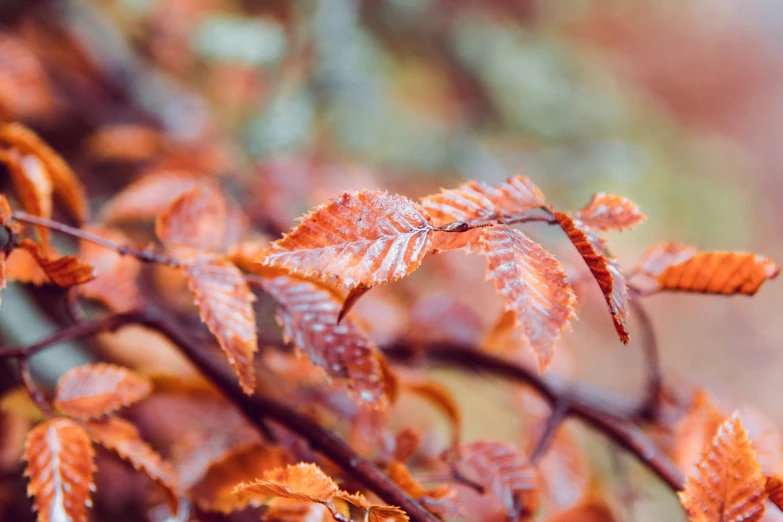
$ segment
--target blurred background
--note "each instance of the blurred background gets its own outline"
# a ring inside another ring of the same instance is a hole
[[[0,112],[4,119],[23,122],[42,134],[82,175],[96,215],[121,188],[136,179],[163,145],[178,152],[177,164],[221,180],[258,228],[273,235],[289,229],[304,211],[347,189],[383,188],[416,198],[471,178],[497,182],[517,173],[530,177],[557,207],[580,209],[594,192],[605,191],[631,197],[650,218],[636,230],[608,235],[610,250],[629,269],[646,249],[663,240],[685,241],[707,249],[750,250],[783,260],[781,197],[783,193],[783,102],[783,3],[775,0],[614,1],[568,0],[319,0],[0,0]],[[672,386],[705,387],[726,401],[755,404],[777,424],[783,423],[783,403],[778,399],[783,360],[782,286],[771,282],[754,299],[693,296],[656,296],[647,300],[659,339],[665,376]],[[379,289],[358,306],[380,344],[402,330],[420,333],[447,316],[453,318],[447,333],[480,343],[501,311],[491,284],[484,282],[484,260],[455,252],[439,256],[404,283]],[[552,369],[631,395],[640,394],[643,371],[638,342],[625,348],[618,342],[596,284],[580,285],[580,319],[562,341]],[[506,406],[492,390],[471,383],[454,387],[465,404],[466,437],[514,437]],[[38,339],[54,326],[32,306],[12,305],[22,291],[11,287],[0,314],[4,340],[23,343]],[[585,268],[561,233],[533,226],[529,233],[557,253],[576,279]],[[454,332],[454,309],[464,316],[464,332]],[[72,347],[68,365],[82,356]]]

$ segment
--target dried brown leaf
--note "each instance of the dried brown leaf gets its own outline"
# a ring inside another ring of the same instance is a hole
[[[168,246],[180,248],[184,247],[202,251],[214,250],[221,246],[226,230],[228,208],[226,200],[217,192],[205,186],[197,185],[190,190],[180,195],[163,214],[159,216],[156,225],[156,232],[159,239]]]
[[[754,295],[765,281],[775,279],[780,272],[780,266],[769,258],[752,253],[742,252],[720,252],[715,251],[696,253],[688,259],[669,266],[661,272],[656,280],[662,289],[691,292],[727,295],[741,294],[746,295]]]
[[[431,216],[434,224],[440,228],[453,223],[498,218],[509,218],[545,204],[544,195],[529,179],[518,176],[510,178],[505,182],[497,186],[491,186],[482,181],[471,181],[449,190],[443,190],[439,193],[421,199],[422,206]],[[432,250],[437,251],[446,251],[461,248],[473,249],[477,247],[481,233],[479,228],[462,232],[436,232],[433,239]]]
[[[24,239],[18,243],[18,248],[25,250],[35,261],[46,276],[48,281],[62,288],[66,288],[86,283],[94,279],[95,275],[93,267],[80,261],[76,256],[69,255],[53,258],[41,253],[41,247],[29,239]],[[29,267],[18,266],[15,274],[29,277],[33,280],[38,279],[37,271]],[[19,263],[25,263],[24,258],[19,258]]]
[[[536,353],[542,370],[550,364],[554,351],[554,345],[575,314],[575,295],[568,281],[567,275],[556,258],[542,247],[517,230],[513,230],[504,225],[495,225],[484,229],[482,236],[482,249],[488,260],[487,278],[494,280],[498,293],[503,297],[505,310],[514,314],[515,324],[520,325],[525,345],[531,346]]]
[[[255,388],[256,381],[253,357],[257,349],[257,340],[255,316],[252,304],[255,299],[239,269],[229,261],[216,256],[200,255],[187,260],[181,267],[187,278],[189,287],[199,308],[201,318],[218,341],[239,379],[240,385],[247,394],[251,394]]]
[[[258,261],[266,265],[281,268],[305,277],[314,276],[323,279],[336,276],[346,288],[353,288],[361,284],[369,286],[400,279],[419,267],[430,246],[433,229],[426,211],[408,198],[379,191],[345,192],[304,217],[301,224],[281,239],[275,242],[267,254]]]
[[[783,510],[783,479],[779,476],[771,476],[766,478],[765,486],[765,490],[768,496],[769,500],[773,502],[782,512]]]
[[[539,482],[535,469],[530,466],[527,459],[517,447],[508,443],[489,441],[477,441],[462,446],[460,453],[460,466],[462,473],[483,486],[499,501],[509,516],[515,516],[524,511],[531,512],[537,508],[539,493]]]
[[[106,205],[101,212],[105,221],[110,222],[153,219],[165,212],[175,200],[202,182],[190,172],[174,170],[159,170],[146,175],[127,186]]]
[[[765,514],[767,495],[765,488],[766,480],[758,462],[747,433],[738,414],[734,414],[721,425],[711,443],[705,447],[700,461],[688,477],[684,491],[678,494],[690,520],[694,522],[755,522],[761,519]]]
[[[33,156],[22,155],[16,151],[0,149],[0,161],[8,170],[14,185],[16,193],[23,208],[30,214],[37,217],[52,218],[52,201],[53,185],[41,161]],[[42,226],[37,226],[36,229],[43,243],[48,245],[49,230]]]
[[[97,443],[114,452],[121,458],[129,462],[136,469],[143,472],[166,492],[170,507],[173,513],[177,513],[178,497],[174,474],[170,465],[162,459],[160,455],[144,441],[135,426],[122,418],[112,417],[106,419],[86,422],[85,427],[91,438]]]
[[[365,515],[365,522],[408,522],[409,518],[405,512],[399,508],[394,506],[382,506],[374,505],[369,507]]]
[[[622,342],[626,344],[631,340],[625,325],[629,311],[627,286],[624,275],[615,259],[609,257],[605,254],[603,241],[595,235],[593,231],[581,221],[573,218],[564,212],[554,212],[558,223],[565,232],[584,260],[602,290],[612,316],[615,328]]]
[[[236,486],[234,491],[241,501],[248,500],[262,502],[269,497],[277,497],[319,503],[325,503],[330,502],[340,490],[336,483],[329,477],[315,464],[301,463],[271,470],[264,475],[264,479],[249,483],[242,483]]]
[[[601,192],[594,195],[590,203],[576,214],[576,218],[580,220],[587,226],[594,229],[603,230],[613,229],[618,230],[629,228],[644,222],[647,218],[631,200],[624,197]]]
[[[63,413],[71,417],[82,419],[96,418],[111,413],[145,398],[152,390],[152,383],[145,377],[137,374],[126,368],[104,363],[79,366],[68,371],[59,379],[55,395],[54,404]]]
[[[147,160],[157,155],[165,144],[164,136],[157,130],[146,126],[131,124],[107,125],[100,128],[90,136],[86,143],[86,151],[94,160],[101,161],[126,162],[138,162]]]
[[[139,261],[131,256],[123,256],[113,250],[89,241],[81,241],[79,247],[79,257],[86,263],[94,267],[96,274],[95,279],[78,287],[78,293],[83,297],[101,302],[114,312],[122,312],[140,308],[144,304],[137,283],[137,279],[141,269],[141,265]],[[129,243],[127,238],[121,231],[100,227],[90,227],[85,230],[122,245]]]
[[[355,305],[361,297],[367,293],[372,288],[364,285],[359,285],[352,289],[345,298],[338,316],[337,322],[339,324]]]
[[[35,496],[34,503],[38,522],[60,522],[64,521],[83,522],[87,521],[87,508],[92,506],[91,493],[95,487],[93,480],[95,468],[94,461],[94,452],[89,437],[84,428],[74,421],[62,418],[55,418],[40,424],[29,433],[25,445],[24,458],[27,462],[25,473],[29,480],[27,491],[28,496]]]
[[[51,181],[55,192],[71,215],[81,223],[89,217],[89,210],[88,201],[83,187],[77,176],[67,163],[34,132],[21,124],[11,123],[0,126],[0,140],[24,155],[36,157],[43,165],[46,175]]]
[[[348,317],[339,325],[337,321],[343,300],[318,283],[290,276],[284,276],[263,281],[265,290],[281,304],[277,317],[282,327],[285,340],[292,343],[309,357],[312,362],[325,370],[330,377],[347,380],[348,386],[360,401],[376,406],[381,407],[388,401],[386,379],[383,372],[382,356],[362,328]]]
[[[638,262],[635,271],[646,274],[655,278],[665,271],[668,267],[679,264],[691,258],[698,253],[698,248],[688,245],[671,242],[659,244],[647,251]]]

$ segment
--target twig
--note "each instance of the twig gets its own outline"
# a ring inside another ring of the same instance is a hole
[[[29,359],[25,358],[22,358],[17,361],[19,374],[23,385],[30,397],[39,409],[47,416],[51,415],[52,412],[52,408],[44,393],[38,388],[31,374],[29,366]]]
[[[436,231],[454,233],[460,233],[475,229],[487,227],[502,223],[507,225],[537,222],[546,223],[551,225],[558,224],[550,208],[546,206],[540,206],[519,214],[509,215],[496,215],[485,218],[469,221],[458,221],[446,224],[435,228]]]
[[[660,360],[657,337],[648,310],[638,298],[629,300],[633,313],[638,317],[642,340],[642,349],[645,359],[646,378],[645,395],[637,413],[639,419],[649,421],[654,421],[659,413],[659,409],[662,380]]]
[[[566,419],[570,409],[570,403],[567,397],[556,402],[548,419],[544,429],[536,446],[530,457],[530,462],[533,466],[537,465],[546,452],[549,448],[559,428]]]

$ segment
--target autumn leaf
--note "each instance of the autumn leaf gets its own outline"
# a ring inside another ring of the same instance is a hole
[[[735,413],[720,426],[711,443],[705,447],[699,462],[688,478],[684,490],[678,494],[690,520],[694,522],[756,522],[764,516],[767,497],[765,486],[766,480],[739,415]]]
[[[499,501],[509,516],[517,516],[521,513],[534,511],[538,502],[538,479],[535,469],[530,466],[526,458],[517,447],[507,443],[488,441],[477,441],[461,446],[459,465],[462,473],[483,486]]]
[[[423,380],[408,380],[404,383],[405,389],[431,403],[445,415],[451,424],[452,428],[452,446],[456,448],[460,444],[462,418],[460,409],[453,396],[448,390],[434,381],[421,379]]]
[[[43,165],[46,177],[50,179],[55,192],[71,215],[81,223],[89,217],[88,201],[84,189],[77,176],[64,160],[36,134],[31,130],[18,123],[11,123],[0,126],[0,141],[27,156],[32,156],[38,159]]]
[[[541,207],[545,202],[544,195],[529,179],[518,176],[510,178],[505,182],[497,186],[492,186],[482,181],[471,181],[449,190],[443,190],[437,194],[425,197],[421,201],[422,206],[430,215],[434,224],[440,228],[453,223],[492,219],[507,219],[537,207]],[[437,251],[445,251],[462,248],[473,249],[478,246],[481,232],[478,228],[461,232],[436,232],[433,239],[432,250]]]
[[[241,483],[235,487],[234,492],[242,502],[246,499],[262,501],[269,497],[276,497],[324,504],[330,502],[340,490],[336,483],[314,464],[300,463],[282,468],[277,468],[266,473],[263,480],[247,483]]]
[[[226,232],[227,208],[227,203],[221,195],[213,190],[198,185],[177,198],[164,213],[159,216],[156,225],[156,234],[163,243],[170,247],[185,247],[200,251],[207,251],[214,250],[220,246]]]
[[[114,312],[122,312],[141,308],[143,301],[137,283],[137,278],[141,269],[141,265],[139,261],[131,256],[123,256],[113,250],[90,241],[82,240],[79,246],[79,256],[82,261],[94,267],[96,274],[96,278],[78,287],[78,292],[81,296],[103,303]],[[100,227],[88,227],[84,230],[100,236],[121,245],[128,244],[128,239],[121,231]]]
[[[11,177],[18,198],[23,208],[31,215],[48,219],[52,217],[52,199],[53,187],[50,179],[44,170],[42,162],[36,157],[23,155],[17,152],[0,149],[0,161],[7,169]],[[45,227],[37,225],[36,229],[43,243],[48,244],[50,231]]]
[[[437,516],[442,520],[459,515],[459,510],[456,501],[456,491],[448,487],[444,486],[439,487],[429,490],[425,489],[411,474],[407,466],[401,462],[392,459],[388,466],[388,472],[389,478],[411,497],[417,500],[429,511]]]
[[[767,477],[765,484],[765,490],[769,498],[779,509],[783,511],[783,479],[779,476]]]
[[[284,340],[292,343],[309,357],[312,362],[324,369],[328,376],[347,381],[349,387],[360,401],[381,407],[388,401],[386,383],[379,351],[361,327],[348,317],[338,324],[338,318],[342,304],[340,297],[317,283],[291,276],[283,276],[263,281],[264,288],[281,306],[276,317],[283,328]]]
[[[745,252],[700,252],[685,260],[667,267],[658,275],[657,282],[663,290],[670,290],[727,295],[741,294],[753,296],[765,281],[775,279],[780,272],[780,266],[767,257]]]
[[[160,131],[146,126],[131,124],[106,125],[96,130],[85,143],[86,152],[93,160],[100,161],[127,162],[139,162],[151,159],[157,155],[165,145],[165,138]]]
[[[364,522],[406,522],[410,520],[405,512],[398,507],[392,506],[388,506],[372,505],[361,493],[349,494],[344,491],[339,491],[336,496],[340,499],[350,503],[365,510]]]
[[[605,254],[604,243],[591,229],[578,219],[574,219],[564,212],[555,212],[555,216],[558,223],[565,232],[584,260],[602,290],[612,316],[615,328],[622,342],[626,344],[631,340],[625,325],[629,311],[627,286],[624,275],[615,259],[609,257]]]
[[[63,414],[80,419],[89,419],[104,416],[145,398],[152,390],[151,382],[147,378],[122,367],[104,363],[79,366],[68,371],[59,379],[55,395],[54,404]]]
[[[264,522],[332,522],[335,520],[332,514],[325,505],[279,498],[269,502],[268,509],[260,519]]]
[[[361,284],[369,286],[400,279],[419,267],[430,246],[433,229],[430,219],[425,210],[407,198],[378,191],[359,192],[347,192],[302,218],[302,223],[290,233],[274,243],[266,255],[257,260],[265,265],[286,269],[295,274],[307,277],[313,276],[323,279],[336,276],[349,290]]]
[[[193,293],[202,319],[217,340],[238,377],[242,388],[248,395],[254,392],[256,381],[253,357],[257,349],[257,340],[255,316],[252,304],[255,299],[239,269],[229,261],[219,257],[208,255],[198,255],[189,259],[180,267],[186,276],[189,288]]]
[[[679,264],[691,258],[699,252],[698,248],[688,245],[672,242],[662,243],[650,249],[644,254],[635,267],[634,272],[643,273],[657,279],[668,267]]]
[[[95,278],[94,269],[74,256],[67,255],[56,258],[49,257],[41,252],[41,247],[29,239],[24,239],[18,243],[18,248],[26,251],[35,261],[45,275],[48,281],[62,288],[67,288],[89,282]],[[20,270],[22,274],[29,275],[34,281],[38,278],[36,271],[28,267],[25,271]]]
[[[574,308],[576,299],[565,272],[557,259],[518,230],[513,230],[504,225],[494,225],[483,230],[481,238],[483,252],[488,258],[487,278],[494,281],[498,292],[504,300],[504,309],[514,315],[514,324],[520,325],[525,345],[531,346],[536,353],[542,370],[548,366],[554,353],[554,345],[575,314]]]
[[[143,472],[161,487],[166,493],[173,513],[177,513],[178,497],[173,471],[170,465],[161,459],[159,454],[144,441],[135,426],[122,418],[112,417],[102,420],[89,421],[84,425],[90,437],[97,443],[114,452],[121,458],[129,462],[136,469]]]
[[[167,210],[174,201],[203,182],[190,172],[175,170],[162,170],[149,173],[126,187],[122,191],[115,195],[103,209],[101,213],[105,222],[113,222],[137,220],[146,220],[155,218]]]
[[[28,434],[25,445],[24,458],[27,462],[25,473],[29,480],[27,491],[28,496],[35,497],[34,504],[39,522],[85,522],[87,518],[87,509],[92,506],[91,493],[94,489],[93,477],[95,469],[94,452],[89,437],[84,428],[74,421],[63,418],[56,418],[41,423]]]
[[[576,214],[576,218],[592,229],[607,230],[611,229],[620,230],[631,227],[644,222],[647,218],[631,200],[624,197],[601,192],[594,195],[590,203]]]

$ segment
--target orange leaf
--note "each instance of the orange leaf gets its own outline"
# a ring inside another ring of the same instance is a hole
[[[89,299],[99,301],[115,312],[122,312],[139,308],[144,304],[137,285],[137,278],[141,268],[140,262],[131,256],[122,256],[115,251],[89,241],[81,241],[79,247],[79,256],[86,263],[94,267],[96,272],[96,278],[89,282],[78,287],[79,294]],[[128,244],[128,239],[121,231],[99,227],[91,227],[84,229],[119,244]]]
[[[486,488],[502,505],[508,515],[513,516],[525,511],[529,512],[534,511],[538,502],[538,479],[535,469],[529,465],[527,459],[518,448],[508,443],[484,441],[477,441],[463,446],[460,452],[460,463],[464,473]]]
[[[604,502],[589,499],[584,502],[566,511],[560,513],[548,521],[550,522],[615,522],[617,519],[609,508]]]
[[[415,499],[420,501],[425,508],[442,520],[459,515],[458,505],[454,502],[456,499],[456,493],[453,489],[444,486],[429,490],[424,489],[412,475],[406,465],[393,459],[389,464],[388,469],[389,478],[394,482],[410,496]]]
[[[418,499],[425,496],[427,492],[413,477],[405,464],[395,460],[393,460],[389,463],[388,470],[389,478],[394,482],[410,496],[415,499]]]
[[[367,293],[372,288],[361,284],[350,290],[348,294],[345,298],[338,316],[337,322],[339,324],[355,305],[361,297]]]
[[[638,262],[635,271],[643,273],[656,278],[670,266],[676,265],[688,260],[698,253],[698,249],[692,246],[671,242],[657,245],[646,252]]]
[[[290,276],[283,276],[264,281],[264,289],[281,304],[277,318],[282,327],[285,340],[292,343],[309,357],[312,362],[325,370],[330,377],[347,380],[349,386],[360,401],[381,407],[387,400],[385,382],[380,354],[365,332],[348,317],[339,325],[337,321],[341,306],[341,299],[322,286],[310,281]]]
[[[775,279],[780,272],[780,266],[767,257],[745,252],[700,252],[677,264],[670,265],[662,271],[656,280],[662,289],[692,292],[728,295],[742,294],[747,295],[754,295],[765,281]]]
[[[0,141],[4,142],[25,155],[34,156],[43,163],[45,174],[51,181],[55,191],[71,215],[80,222],[86,221],[89,213],[88,201],[84,189],[76,175],[60,155],[52,149],[34,132],[20,124],[12,123],[0,126]]]
[[[494,280],[498,293],[503,297],[505,310],[514,314],[514,323],[521,326],[524,342],[535,350],[542,370],[548,366],[554,353],[554,345],[574,315],[575,295],[568,282],[566,273],[553,255],[519,231],[510,229],[505,225],[495,225],[484,229],[482,236],[482,251],[488,258],[488,279]]]
[[[82,426],[72,420],[61,418],[55,418],[40,424],[29,433],[25,445],[24,458],[27,462],[25,473],[29,480],[27,491],[28,496],[34,496],[34,506],[38,513],[38,522],[59,522],[69,520],[73,522],[85,522],[87,518],[87,508],[92,506],[91,493],[94,488],[93,475],[95,470],[93,449],[88,435]]]
[[[247,507],[249,503],[241,501],[233,492],[236,485],[242,482],[251,481],[271,470],[286,465],[285,453],[279,448],[255,444],[248,447],[241,446],[223,459],[211,465],[202,479],[188,490],[188,494],[200,508],[209,511],[217,511],[227,514]]]
[[[460,409],[451,393],[444,387],[433,381],[423,380],[405,382],[405,388],[411,392],[430,402],[444,413],[451,423],[452,427],[452,445],[455,447],[459,445],[461,437],[461,421],[462,421]]]
[[[765,485],[765,490],[770,500],[781,510],[783,510],[783,479],[778,476],[767,477]]]
[[[432,216],[433,223],[440,228],[451,223],[497,218],[508,218],[545,204],[544,195],[529,179],[518,176],[510,178],[505,182],[497,186],[491,186],[482,181],[471,181],[449,190],[442,190],[441,193],[429,196],[421,200],[422,207]],[[445,251],[461,248],[474,249],[479,242],[480,230],[475,229],[462,232],[436,232],[433,241],[432,250]]]
[[[365,517],[365,522],[408,522],[409,518],[405,512],[399,508],[394,506],[381,506],[375,505],[368,508]]]
[[[698,390],[695,395],[689,410],[685,416],[676,427],[674,432],[676,443],[672,455],[673,460],[683,469],[689,469],[696,464],[702,451],[728,416],[713,405],[707,393],[703,390]]]
[[[257,341],[255,315],[252,304],[255,299],[239,269],[227,260],[217,257],[205,255],[199,255],[188,260],[181,267],[187,278],[189,287],[199,308],[201,318],[218,341],[239,379],[239,383],[247,394],[251,394],[255,388],[256,381],[253,357],[257,349]]]
[[[157,130],[146,126],[131,124],[118,124],[101,127],[90,136],[86,143],[87,153],[94,159],[100,161],[131,162],[138,162],[147,160],[155,156],[163,147],[165,140],[163,135]]]
[[[90,265],[83,263],[74,256],[70,255],[62,256],[58,258],[51,258],[41,253],[40,247],[30,239],[25,239],[18,243],[18,248],[23,249],[29,253],[37,263],[50,282],[60,287],[65,288],[86,283],[95,278],[94,269]],[[23,271],[23,275],[30,275],[32,279],[37,279],[35,272]]]
[[[162,170],[147,175],[132,183],[126,187],[109,202],[102,210],[102,214],[106,222],[152,219],[165,212],[172,203],[178,198],[195,187],[200,181],[192,173],[174,170]]]
[[[264,522],[332,522],[335,520],[332,514],[327,507],[321,504],[278,498],[269,502],[269,508],[260,519]]]
[[[5,261],[5,274],[8,280],[32,284],[38,286],[49,283],[48,277],[31,253],[23,248],[15,248]]]
[[[576,214],[576,218],[582,221],[586,226],[596,229],[602,230],[630,228],[644,222],[647,218],[631,200],[624,197],[601,192],[594,195],[590,203]]]
[[[735,413],[721,425],[711,443],[705,447],[700,461],[687,480],[685,490],[678,494],[691,522],[756,522],[764,516],[767,497],[765,486],[766,481],[746,431],[741,422],[739,415]]]
[[[114,452],[121,458],[129,462],[136,469],[143,472],[160,486],[166,493],[173,513],[177,513],[178,497],[173,471],[170,465],[161,459],[160,455],[145,442],[134,425],[124,419],[116,417],[95,421],[88,421],[85,426],[90,437],[97,443]]]
[[[68,371],[59,379],[55,395],[54,404],[63,413],[71,417],[82,419],[96,418],[111,413],[145,398],[152,390],[151,382],[147,378],[122,367],[104,363],[79,366]]]
[[[306,277],[314,275],[320,278],[337,277],[345,287],[353,288],[361,284],[369,286],[400,279],[419,267],[430,246],[433,229],[426,211],[408,198],[379,191],[347,192],[304,217],[300,225],[273,245],[264,258],[257,260],[267,266],[282,268]]]
[[[214,250],[221,246],[226,231],[227,211],[227,204],[224,198],[217,192],[204,186],[196,186],[180,195],[158,219],[156,225],[156,233],[160,240],[168,246],[190,248],[201,251]]]
[[[627,344],[630,340],[630,335],[624,326],[628,315],[628,295],[626,281],[616,260],[605,255],[604,248],[604,242],[594,234],[592,230],[582,222],[562,212],[554,212],[557,221],[581,255],[600,287],[607,302],[617,332],[623,343]]]
[[[264,475],[264,479],[249,483],[242,483],[236,486],[234,490],[242,502],[246,499],[263,501],[268,497],[277,497],[319,503],[328,503],[339,491],[338,485],[316,465],[307,463],[300,463],[282,468],[271,470]]]
[[[4,164],[9,172],[21,205],[29,214],[39,217],[52,218],[52,196],[53,188],[51,180],[45,171],[42,162],[34,156],[22,155],[15,151],[0,150],[0,163]],[[44,226],[36,227],[42,241],[47,245],[50,231]]]

